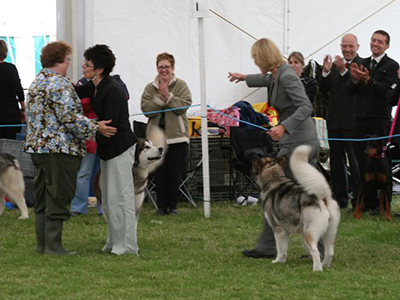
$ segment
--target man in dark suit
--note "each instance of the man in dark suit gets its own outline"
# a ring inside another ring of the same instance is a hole
[[[386,92],[397,82],[397,71],[399,68],[399,64],[385,54],[390,45],[390,37],[388,33],[382,30],[378,30],[371,36],[370,47],[372,53],[371,57],[362,60],[360,66],[356,63],[352,63],[351,68],[351,79],[346,83],[350,93],[356,95],[354,111],[355,120],[354,129],[354,138],[359,139],[365,138],[371,135],[376,135],[380,137],[389,135],[391,120],[391,106],[385,97]],[[354,142],[354,148],[359,166],[361,176],[364,175],[366,156],[365,152],[366,142]],[[378,203],[376,190],[365,199],[365,210],[377,211]],[[391,163],[390,151],[386,151],[386,158]],[[391,178],[389,183],[393,184]],[[389,197],[391,201],[391,193]]]
[[[335,56],[333,63],[330,55],[326,56],[323,63],[323,70],[320,85],[321,92],[329,92],[330,96],[330,101],[328,109],[327,118],[328,138],[348,139],[353,137],[354,117],[354,107],[355,95],[350,95],[346,87],[346,83],[350,78],[350,66],[353,62],[359,64],[361,60],[357,53],[359,46],[356,36],[350,33],[342,36],[341,49],[343,56]],[[347,207],[349,198],[349,188],[353,191],[352,204],[354,208],[358,190],[360,176],[358,164],[353,148],[352,142],[348,141],[343,141],[329,140],[330,153],[331,181],[333,194],[341,208]],[[350,183],[347,172],[347,160],[348,158],[351,175]]]

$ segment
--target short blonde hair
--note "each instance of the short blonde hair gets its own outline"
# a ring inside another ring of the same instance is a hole
[[[0,60],[5,60],[7,58],[8,50],[7,44],[4,40],[0,40]]]
[[[266,73],[266,72],[270,71],[275,68],[280,66],[281,64],[285,62],[283,57],[280,51],[276,45],[270,40],[266,38],[262,38],[254,43],[251,50],[252,56],[256,57],[258,65],[262,71]]]

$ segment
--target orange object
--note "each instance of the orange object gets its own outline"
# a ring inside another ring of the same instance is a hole
[[[256,103],[252,104],[253,108],[255,111],[263,114],[268,117],[272,125],[274,126],[278,125],[279,120],[278,118],[278,114],[277,110],[268,104],[268,102],[258,102],[260,103]]]

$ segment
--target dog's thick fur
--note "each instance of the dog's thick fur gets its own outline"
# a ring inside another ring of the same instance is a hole
[[[28,209],[26,204],[24,195],[25,189],[24,179],[17,160],[14,156],[4,153],[0,153],[0,217],[3,213],[5,208],[5,202],[4,198],[6,194],[13,204],[16,204],[20,210],[22,216],[18,219],[29,219]]]
[[[292,172],[298,184],[285,176],[283,166],[285,158],[264,157],[253,163],[254,171],[257,177],[257,183],[259,187],[265,216],[274,231],[278,254],[273,263],[282,263],[286,262],[289,238],[289,234],[302,234],[306,249],[313,259],[313,271],[322,271],[322,267],[329,267],[334,253],[334,245],[340,219],[340,210],[336,202],[332,197],[330,188],[323,175],[308,163],[308,158],[312,148],[304,145],[296,148],[291,156],[290,165]],[[321,238],[325,248],[324,258],[322,264],[317,244]]]
[[[135,161],[132,170],[134,186],[135,194],[135,211],[137,219],[144,200],[145,190],[147,183],[149,172],[149,167],[162,159],[164,150],[163,147],[154,146],[150,140],[140,138],[136,144],[135,157]],[[96,176],[94,182],[94,191],[97,198],[101,203],[101,192],[100,175],[101,171],[100,169]]]
[[[363,203],[366,196],[370,194],[374,190],[380,190],[380,215],[385,215],[387,221],[391,221],[391,204],[389,200],[391,185],[391,168],[389,160],[385,156],[385,152],[386,140],[369,140],[367,143],[366,150],[367,158],[365,166],[365,171],[362,177],[361,175],[360,189],[357,198],[356,207],[354,213],[354,217],[357,219],[361,219]]]

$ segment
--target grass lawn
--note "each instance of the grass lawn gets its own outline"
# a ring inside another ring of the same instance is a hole
[[[286,264],[272,264],[270,259],[248,259],[239,252],[252,247],[262,227],[261,206],[243,207],[227,202],[212,202],[211,207],[211,218],[205,219],[201,202],[197,210],[184,203],[179,206],[179,215],[155,217],[153,206],[146,204],[139,220],[138,236],[140,255],[117,256],[96,253],[105,243],[107,231],[105,220],[97,215],[92,207],[88,215],[73,218],[65,224],[64,244],[68,249],[81,252],[78,256],[70,257],[45,256],[35,253],[34,214],[30,209],[31,220],[18,220],[18,210],[6,211],[0,219],[0,300],[19,299],[49,299],[53,300],[70,299],[226,299],[272,299],[276,300],[315,299],[364,299],[400,299],[400,217],[388,222],[381,217],[374,217],[364,214],[362,220],[354,220],[349,212],[342,210],[342,217],[334,257],[331,268],[321,273],[312,273],[312,261],[299,258],[304,252],[300,236],[292,236]],[[396,196],[393,206],[393,212],[400,212],[400,198]]]

